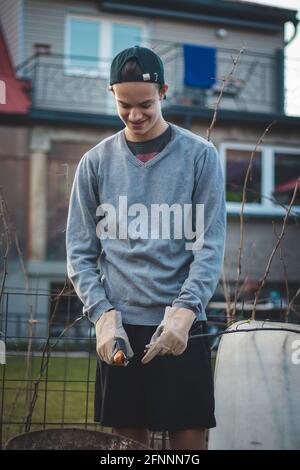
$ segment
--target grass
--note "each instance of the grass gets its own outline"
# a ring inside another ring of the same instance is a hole
[[[80,358],[68,357],[53,357],[49,359],[48,367],[40,383],[38,396],[32,417],[31,431],[39,429],[55,427],[74,427],[110,431],[110,429],[102,428],[99,423],[94,423],[93,415],[94,411],[94,386],[96,366],[96,356]],[[24,381],[26,368],[26,356],[11,356],[7,355],[7,361],[6,366],[0,365],[1,378],[0,383],[0,395],[4,392],[3,399],[4,406],[3,415],[2,446],[6,443],[8,439],[24,432],[24,422],[26,415],[26,382]],[[34,386],[34,381],[38,378],[41,364],[41,357],[35,356],[31,358],[31,376],[32,380],[31,384],[30,397],[32,397]],[[216,358],[212,357],[212,367],[214,368]],[[0,406],[2,402],[1,395]]]
[[[62,427],[62,423],[75,423],[70,425],[66,424],[65,427],[84,427],[84,423],[91,423],[86,428],[93,429],[101,428],[99,424],[93,422],[94,402],[94,386],[96,363],[96,357],[86,358],[50,357],[48,368],[40,383],[38,396],[32,417],[31,430],[43,429],[45,422],[47,427]],[[8,356],[5,368],[4,383],[4,409],[2,437],[2,444],[10,438],[23,432],[22,422],[24,422],[26,411],[26,397],[24,376],[26,368],[25,356]],[[38,378],[41,364],[41,357],[31,357],[32,372],[31,377],[32,378],[30,396],[32,397],[34,386],[34,381]],[[3,394],[3,378],[2,376],[1,390]],[[4,366],[0,367],[0,374]]]

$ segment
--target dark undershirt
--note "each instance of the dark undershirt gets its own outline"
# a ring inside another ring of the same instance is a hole
[[[160,153],[170,140],[172,131],[170,125],[168,125],[168,128],[159,136],[153,139],[146,141],[140,142],[136,142],[130,141],[126,139],[127,144],[129,148],[136,158],[145,163],[150,160],[159,153]]]

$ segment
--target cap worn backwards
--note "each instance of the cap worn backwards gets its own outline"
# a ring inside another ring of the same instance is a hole
[[[150,49],[136,45],[136,46],[125,49],[116,55],[112,62],[110,72],[110,85],[131,81],[138,81],[154,83],[162,85],[164,84],[164,70],[163,63],[159,56],[155,52]],[[136,59],[142,71],[141,78],[136,77],[132,79],[130,77],[122,78],[121,73],[122,69],[126,62],[131,59]]]

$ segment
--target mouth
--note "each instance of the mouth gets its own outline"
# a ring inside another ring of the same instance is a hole
[[[145,120],[139,123],[131,123],[131,125],[135,128],[141,128],[144,124],[146,122]]]

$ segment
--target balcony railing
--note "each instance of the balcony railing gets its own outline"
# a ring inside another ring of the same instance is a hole
[[[101,60],[94,58],[53,54],[38,54],[31,57],[17,68],[18,77],[32,81],[31,96],[33,109],[37,109],[113,115],[117,113],[113,96],[108,90],[110,60]],[[283,60],[279,58],[278,54],[267,54],[245,51],[240,58],[233,77],[226,85],[220,107],[222,109],[244,112],[256,112],[263,113],[284,112],[284,94],[280,87],[283,82]],[[184,82],[184,62],[182,45],[174,43],[170,44],[150,45],[162,58],[165,65],[165,78],[169,86],[167,98],[163,103],[164,108],[171,105],[182,105],[213,109],[219,95],[223,79],[231,71],[233,64],[232,58],[239,54],[237,50],[217,49],[217,62],[216,83],[212,88],[204,89],[193,87],[185,87]]]

